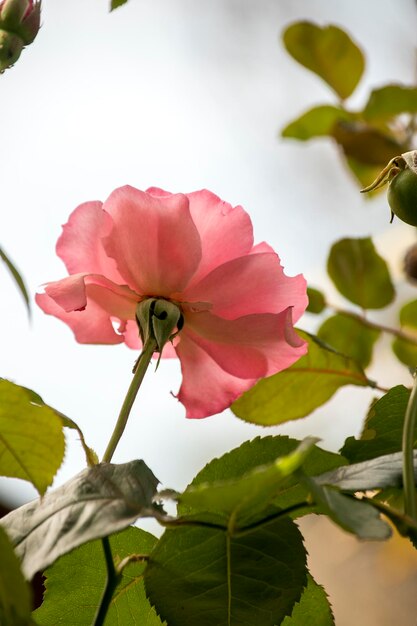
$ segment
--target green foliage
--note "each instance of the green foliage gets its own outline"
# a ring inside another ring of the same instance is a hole
[[[413,368],[417,366],[417,344],[402,338],[396,337],[392,344],[392,348],[395,354],[400,361],[409,367]],[[401,327],[417,340],[417,299],[408,303],[401,308],[399,315]]]
[[[322,78],[336,93],[342,100],[351,95],[358,83],[363,73],[365,64],[364,57],[360,49],[343,30],[333,25],[329,25],[322,28],[310,22],[305,21],[292,24],[286,29],[283,35],[283,40],[287,50],[295,60]]]
[[[342,493],[333,487],[323,486],[319,485],[314,479],[306,478],[306,483],[310,488],[315,501],[320,507],[320,512],[324,513],[345,531],[355,534],[359,539],[370,540],[381,540],[388,539],[391,535],[391,530],[389,525],[381,519],[379,511],[367,502]]]
[[[393,388],[376,402],[372,404],[366,418],[362,433],[359,439],[352,437],[347,438],[341,452],[351,463],[355,463],[387,454],[400,451],[402,447],[402,433],[406,409],[411,392],[401,385]]]
[[[4,530],[0,526],[0,552],[1,556],[0,565],[0,624],[14,626],[27,626],[31,623],[31,615],[32,593],[21,572],[18,560],[14,552],[10,542]]]
[[[346,465],[320,475],[315,478],[320,484],[336,486],[345,491],[365,491],[402,486],[402,453],[393,453],[350,465]],[[417,455],[415,455],[415,471],[417,475]]]
[[[254,626],[274,626],[281,623],[285,616],[290,614],[294,605],[300,598],[306,582],[306,555],[299,529],[287,516],[244,535],[232,537],[225,531],[211,528],[185,527],[166,531],[152,553],[145,574],[145,584],[147,595],[161,617],[171,626]]]
[[[225,527],[241,528],[257,519],[261,519],[268,506],[283,486],[287,479],[298,470],[312,451],[315,441],[314,439],[307,439],[294,450],[288,454],[275,459],[270,464],[260,465],[235,479],[201,483],[190,487],[178,498],[182,506],[193,512],[198,511],[198,520],[212,521],[214,512],[225,525]],[[209,517],[201,515],[201,511],[209,513]]]
[[[210,484],[217,484],[221,481],[236,481],[241,477],[254,472],[260,467],[273,463],[278,458],[294,453],[300,441],[283,436],[269,436],[262,438],[258,437],[251,441],[246,442],[219,458],[211,461],[196,475],[189,488]],[[341,455],[325,451],[314,444],[303,462],[303,471],[305,475],[314,476],[338,467],[347,462]],[[300,484],[299,479],[296,475],[292,475],[277,488],[272,503],[275,509],[285,510],[298,505],[306,500],[308,493],[304,485]],[[194,511],[180,502],[179,511],[181,515],[190,515]],[[302,509],[298,509],[293,515],[298,515],[302,514]]]
[[[87,465],[91,466],[97,464],[99,461],[97,455],[94,450],[87,445],[83,433],[78,425],[71,419],[56,409],[45,404],[45,403],[39,394],[30,389],[25,387],[20,387],[29,395],[31,403],[41,406],[45,406],[52,410],[60,419],[63,426],[77,431],[86,457]]]
[[[380,331],[371,328],[362,323],[360,319],[341,314],[337,314],[327,319],[320,327],[317,333],[318,337],[337,351],[350,357],[365,369],[370,363],[372,358],[373,348],[380,335]]]
[[[111,0],[110,11],[112,11],[127,3],[128,0]]]
[[[346,164],[362,187],[370,185],[376,177],[380,168],[393,158],[412,149],[413,128],[398,116],[417,112],[417,88],[398,85],[387,85],[372,92],[363,111],[350,110],[338,101],[334,104],[321,104],[311,109],[287,125],[282,132],[283,136],[305,141],[313,138],[327,135],[332,138],[341,150]],[[334,90],[342,100],[351,95],[359,81],[364,69],[364,57],[359,47],[354,44],[348,34],[337,27],[329,25],[322,28],[309,22],[302,21],[290,25],[283,34],[283,42],[288,52],[300,63],[323,78]]]
[[[407,87],[402,85],[392,84],[372,91],[363,112],[364,118],[371,121],[386,121],[397,115],[404,113],[417,113],[417,87]]]
[[[92,623],[104,590],[106,579],[106,568],[101,541],[94,541],[80,547],[59,559],[54,565],[46,570],[45,592],[42,606],[33,613],[42,626],[84,626]],[[143,560],[131,562],[123,569],[121,579],[114,593],[105,623],[114,626],[163,626],[145,595],[143,580],[145,565]],[[150,534],[140,529],[132,527],[120,533],[113,535],[109,538],[111,548],[116,564],[132,554],[145,555],[149,554],[158,540]]]
[[[307,415],[330,399],[339,388],[345,385],[374,386],[372,382],[368,380],[361,367],[351,359],[327,347],[316,338],[300,331],[299,335],[309,343],[308,353],[286,370],[260,381],[252,388],[235,401],[231,407],[234,414],[248,422],[265,425],[272,425],[303,417]]]
[[[65,442],[61,420],[49,406],[33,404],[31,392],[25,388],[6,380],[0,380],[0,475],[24,479],[32,483],[42,496],[52,481],[63,460],[65,448]]]
[[[30,579],[37,571],[42,571],[62,555],[91,540],[103,537],[126,528],[139,517],[158,515],[161,509],[153,503],[158,481],[143,461],[132,461],[122,465],[102,464],[86,469],[57,489],[47,494],[42,500],[33,501],[8,514],[0,522],[7,531],[17,553],[21,557],[23,573]]]
[[[332,247],[328,258],[327,269],[329,275],[339,292],[347,299],[364,309],[378,309],[386,307],[394,299],[395,293],[387,265],[383,258],[378,255],[370,238],[355,239],[351,238],[345,238],[335,243]]]
[[[280,626],[334,626],[335,624],[331,608],[326,593],[321,585],[317,584],[310,574],[308,578],[307,586],[304,590],[299,602],[295,604],[291,617],[286,617]]]
[[[312,108],[286,126],[282,131],[282,136],[286,138],[292,138],[304,141],[308,140],[314,137],[325,136],[331,136],[335,123],[341,120],[348,120],[352,117],[345,111],[339,107],[328,105],[320,105]]]
[[[324,310],[326,306],[326,302],[325,297],[322,292],[317,289],[308,286],[307,290],[307,294],[309,301],[309,303],[306,310],[311,313],[320,314]]]
[[[28,292],[24,281],[20,273],[16,267],[4,251],[0,247],[0,259],[2,259],[6,265],[12,276],[24,300],[29,314],[31,310],[30,307],[30,301]]]

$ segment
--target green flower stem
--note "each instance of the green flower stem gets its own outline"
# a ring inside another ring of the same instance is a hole
[[[414,384],[407,407],[404,423],[402,443],[403,459],[403,477],[404,499],[404,505],[405,513],[411,517],[415,521],[417,521],[417,510],[416,493],[414,473],[414,448],[415,430],[417,411],[417,378],[415,372],[414,377]]]
[[[102,462],[110,463],[115,450],[126,426],[129,415],[139,389],[150,362],[153,354],[157,348],[156,341],[150,337],[144,346],[134,369],[134,375],[122,406],[120,412],[117,422],[103,457]]]
[[[117,574],[114,564],[110,545],[108,537],[104,537],[102,541],[107,570],[107,577],[106,586],[99,606],[92,626],[101,626],[103,625],[115,590],[119,581],[120,575]]]

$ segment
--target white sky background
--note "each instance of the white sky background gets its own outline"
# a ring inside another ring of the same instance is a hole
[[[110,15],[106,0],[44,0],[43,27],[34,44],[24,51],[17,65],[0,77],[1,150],[0,155],[0,243],[22,271],[32,295],[41,283],[67,275],[53,248],[69,213],[84,200],[104,200],[114,188],[127,183],[142,189],[156,185],[180,193],[206,187],[233,204],[242,204],[253,218],[256,241],[267,240],[277,250],[290,276],[301,272],[316,284],[322,273],[330,243],[342,236],[378,236],[385,254],[413,236],[411,227],[388,225],[389,213],[384,198],[366,203],[337,158],[336,148],[325,140],[304,144],[278,139],[279,129],[314,104],[336,102],[332,92],[316,77],[291,60],[278,38],[286,24],[299,19],[342,25],[367,52],[367,70],[353,102],[362,106],[370,89],[389,82],[414,82],[417,10],[414,0],[351,0],[339,3],[326,0],[134,0]],[[80,346],[66,325],[36,309],[30,326],[19,296],[5,269],[0,268],[1,328],[0,375],[38,391],[46,401],[79,423],[89,443],[102,455],[130,380],[135,353],[123,346]],[[202,420],[185,420],[183,407],[169,394],[180,386],[179,362],[162,362],[157,374],[149,371],[134,408],[128,427],[115,455],[115,463],[143,457],[165,487],[183,488],[208,460],[257,435],[286,433],[300,438],[309,434],[321,436],[325,447],[338,449],[347,435],[358,431],[372,393],[358,389],[341,390],[337,402],[327,405],[312,416],[280,428],[266,430],[243,423],[229,412]],[[61,483],[83,468],[84,461],[77,438],[69,433],[66,461],[54,484]],[[30,486],[20,481],[2,479],[0,488],[15,505],[36,495]],[[381,372],[382,385],[406,380],[399,367]]]

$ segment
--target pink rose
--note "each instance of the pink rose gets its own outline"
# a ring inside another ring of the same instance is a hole
[[[162,357],[178,356],[182,366],[183,381],[177,397],[185,405],[188,418],[202,418],[222,411],[258,380],[287,368],[306,352],[306,345],[293,330],[292,321],[300,317],[307,304],[306,283],[301,275],[291,278],[285,276],[275,253],[266,242],[254,246],[252,226],[249,216],[241,207],[233,207],[206,190],[185,194],[171,194],[155,188],[143,192],[126,185],[114,191],[105,202],[87,202],[74,210],[57,243],[57,253],[64,262],[71,276],[45,285],[45,292],[37,295],[36,300],[45,313],[54,315],[69,325],[79,343],[116,344],[124,342],[131,348],[139,350],[141,346],[135,314],[137,303],[151,296],[174,301],[181,309],[185,324],[172,343],[164,347]]]

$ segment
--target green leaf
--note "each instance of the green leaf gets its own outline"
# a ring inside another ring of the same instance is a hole
[[[1,556],[0,567],[0,624],[18,626],[28,626],[31,622],[31,615],[32,593],[21,572],[19,562],[14,552],[10,542],[4,530],[0,526],[0,552]]]
[[[364,368],[368,366],[372,359],[373,348],[380,335],[380,331],[371,328],[360,321],[360,319],[341,314],[336,314],[325,321],[319,329],[317,334],[320,339],[341,353],[350,357]]]
[[[417,87],[408,87],[396,84],[392,84],[373,90],[363,112],[364,118],[371,121],[389,120],[394,117],[402,113],[417,113]]]
[[[52,481],[63,460],[65,448],[65,442],[61,420],[50,407],[33,404],[31,393],[26,389],[6,380],[0,380],[0,475],[24,479],[32,483],[42,496]]]
[[[332,129],[332,135],[336,142],[341,146],[346,157],[355,159],[357,162],[371,166],[377,166],[384,167],[388,161],[409,149],[409,143],[400,143],[390,132],[379,130],[359,121],[354,121],[338,120],[334,125]]]
[[[304,591],[299,602],[295,604],[291,617],[286,617],[280,626],[334,626],[335,624],[331,608],[326,593],[321,585],[317,584],[309,573],[308,578],[307,586]]]
[[[221,481],[237,481],[243,476],[255,474],[258,468],[274,463],[277,458],[289,455],[295,451],[300,442],[285,436],[269,436],[262,438],[258,437],[251,441],[246,442],[219,458],[211,461],[198,473],[187,490],[209,484],[217,484]],[[314,444],[303,462],[303,473],[309,476],[314,476],[343,465],[347,462],[342,456],[323,450]],[[306,500],[308,493],[296,476],[290,476],[276,491],[272,504],[282,510],[289,509]],[[179,515],[188,515],[197,511],[179,502]]]
[[[358,440],[353,437],[347,438],[341,452],[351,463],[355,463],[402,450],[402,435],[405,412],[411,391],[400,385],[393,388],[376,402],[372,404],[365,421],[363,432]]]
[[[127,3],[128,0],[111,0],[110,11],[112,11]]]
[[[288,138],[292,138],[304,141],[317,137],[324,136],[331,136],[333,127],[339,119],[346,120],[350,119],[351,115],[339,107],[327,105],[320,105],[312,108],[286,126],[282,131],[282,136]]]
[[[340,387],[350,384],[360,386],[376,386],[373,382],[368,379],[359,365],[349,358],[324,345],[321,341],[306,333],[299,332],[300,336],[308,342],[309,348],[308,353],[287,369],[268,378],[263,379],[232,404],[231,408],[235,415],[249,422],[265,425],[273,425],[304,417],[329,400]]]
[[[47,405],[39,394],[30,389],[25,387],[20,387],[25,390],[29,396],[32,403],[41,406],[45,406],[52,410],[60,419],[63,426],[77,431],[86,457],[87,465],[91,466],[98,464],[99,460],[94,450],[87,445],[83,433],[78,425],[71,419],[56,409]]]
[[[400,487],[402,484],[402,453],[393,453],[350,465],[343,466],[315,477],[320,484],[336,486],[345,491],[364,491],[394,487]],[[417,480],[417,451],[414,451],[414,472]]]
[[[232,519],[234,529],[242,528],[248,523],[260,518],[266,511],[268,506],[280,490],[288,477],[298,470],[309,455],[316,440],[310,438],[303,441],[295,450],[284,456],[275,459],[272,463],[261,465],[237,478],[231,480],[201,483],[190,487],[179,497],[179,502],[190,510],[200,512],[198,519],[203,520],[208,519],[201,512],[209,512],[208,521],[212,521],[212,512],[216,512],[229,530]]]
[[[324,513],[345,531],[355,534],[359,539],[370,540],[381,540],[388,539],[391,535],[391,530],[389,525],[381,519],[379,511],[366,501],[363,501],[349,495],[345,495],[333,487],[323,486],[319,485],[314,479],[305,477],[305,482],[310,488],[314,499],[320,507],[320,513]]]
[[[347,299],[365,309],[378,309],[386,307],[394,299],[395,293],[387,265],[383,258],[378,255],[370,238],[357,239],[347,238],[337,242],[332,246],[327,263],[327,270],[329,275],[339,292]]]
[[[364,57],[360,49],[343,30],[333,25],[329,25],[322,28],[308,21],[300,21],[289,26],[283,34],[284,45],[291,56],[302,65],[320,76],[343,100],[351,95],[358,83],[363,73],[365,64]]]
[[[24,281],[21,275],[15,266],[5,252],[0,248],[0,258],[3,260],[15,281],[16,284],[20,292],[23,297],[29,314],[31,313],[30,302],[29,295]]]
[[[158,481],[143,461],[136,460],[122,465],[102,464],[86,469],[57,489],[47,493],[43,499],[30,502],[6,515],[0,522],[6,529],[18,554],[22,560],[22,568],[25,575],[29,579],[38,571],[42,571],[62,555],[87,542],[121,530],[133,523],[138,517],[157,516],[161,508],[153,503]]]
[[[209,528],[185,527],[166,531],[153,551],[145,572],[145,586],[148,597],[160,616],[171,626],[250,626],[273,626],[281,623],[285,616],[290,614],[295,603],[299,600],[306,582],[306,555],[299,530],[289,517],[284,517],[241,537],[230,537],[225,531]]]
[[[326,307],[326,302],[324,294],[320,291],[311,287],[307,287],[307,294],[309,301],[309,303],[306,310],[311,313],[320,314]]]
[[[33,613],[42,626],[82,626],[92,623],[105,586],[107,573],[101,541],[94,541],[80,547],[59,559],[54,565],[46,570],[45,592],[42,606]],[[143,576],[145,565],[144,561],[136,561],[128,564],[123,570],[121,579],[114,593],[105,623],[114,626],[162,626],[162,623],[147,600],[144,589]],[[119,562],[133,554],[148,555],[158,541],[155,537],[140,529],[132,527],[109,538],[111,548],[114,559]]]
[[[417,344],[402,338],[396,337],[392,343],[392,349],[399,360],[410,368],[415,368],[417,365]],[[408,333],[417,340],[417,299],[408,303],[402,307],[399,314],[400,322],[402,329]]]

